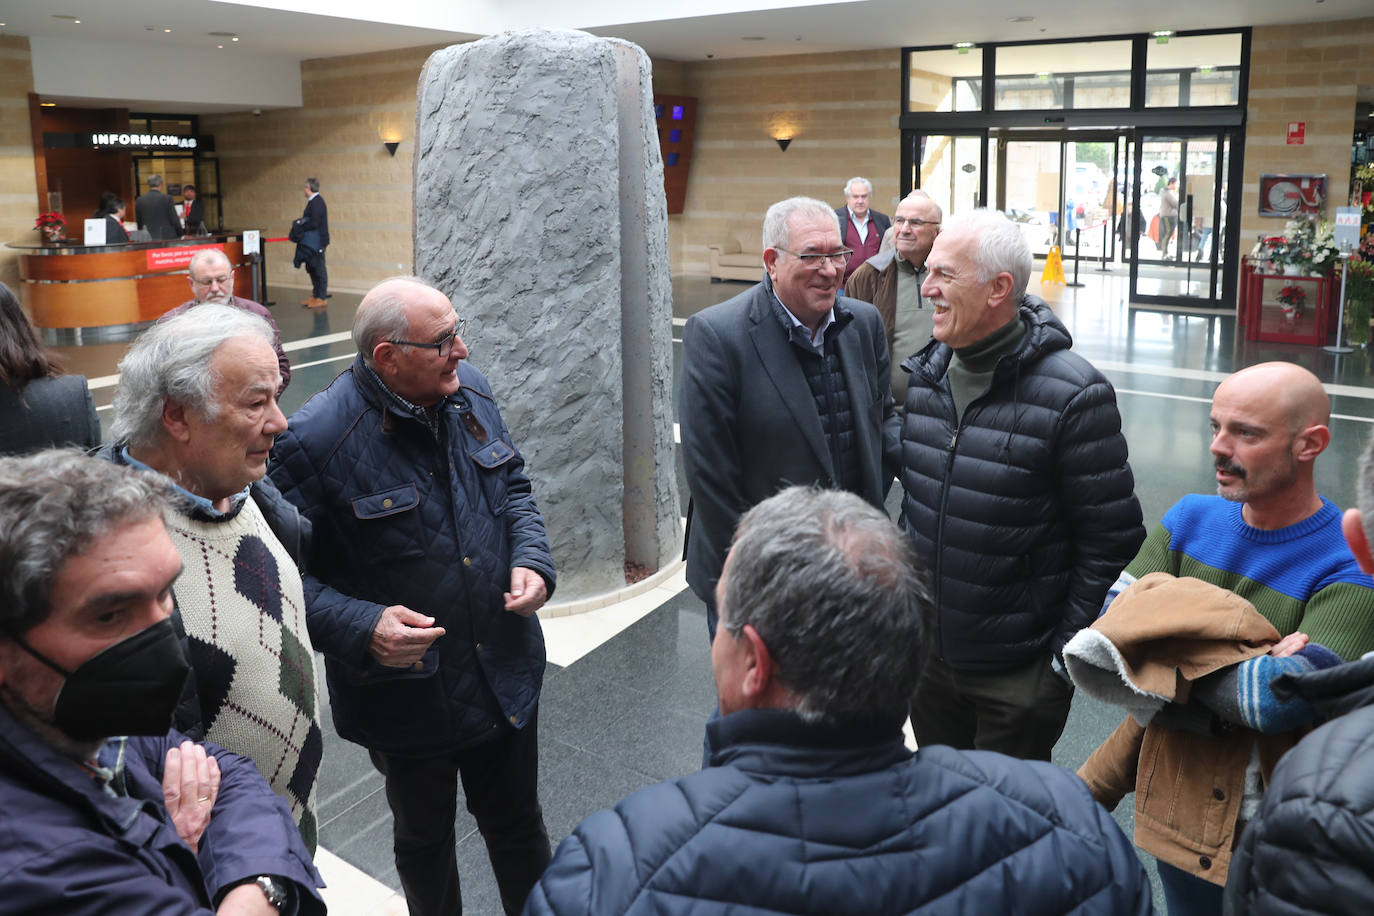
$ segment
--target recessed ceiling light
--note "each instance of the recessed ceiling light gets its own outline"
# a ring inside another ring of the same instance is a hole
[[[957,49],[969,49],[975,47],[975,43],[968,41],[962,41],[954,43],[953,47]]]
[[[237,42],[241,39],[237,36],[235,36],[231,38],[232,43],[233,42]]]
[[[223,38],[231,38],[237,34],[229,31],[213,31],[206,34],[212,37]]]
[[[766,36],[742,36],[741,39],[743,41],[762,41],[766,40]]]
[[[171,33],[173,30],[170,28],[164,28],[162,31],[165,33]]]
[[[1171,37],[1176,33],[1172,30],[1164,29],[1166,30],[1155,30],[1150,33],[1152,37],[1159,38],[1167,38]]]
[[[1014,23],[1026,23],[1034,21],[1035,17],[1022,15],[1020,16],[1013,16],[1008,18],[1008,21]]]
[[[42,107],[56,107],[56,103],[52,102],[41,102],[40,105]]]
[[[65,21],[76,23],[80,22],[79,18],[75,16],[67,14],[52,14],[52,18]]]
[[[219,49],[223,49],[224,47],[223,43],[216,46]]]

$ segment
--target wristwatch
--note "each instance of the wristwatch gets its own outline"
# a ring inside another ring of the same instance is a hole
[[[275,878],[269,875],[259,875],[253,881],[265,895],[269,903],[280,912],[288,901],[288,894],[286,888]]]

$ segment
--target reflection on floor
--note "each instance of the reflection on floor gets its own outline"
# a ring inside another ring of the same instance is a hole
[[[691,771],[700,765],[702,724],[715,703],[703,609],[678,578],[642,599],[603,611],[551,620],[546,628],[550,658],[541,707],[541,797],[551,837],[557,843],[583,817],[646,784]],[[1374,387],[1367,353],[1333,357],[1318,348],[1249,342],[1238,337],[1233,317],[1192,317],[1128,310],[1126,277],[1082,269],[1080,289],[1040,284],[1038,270],[1029,290],[1049,300],[1074,337],[1076,351],[1095,363],[1115,384],[1146,522],[1152,525],[1181,494],[1213,489],[1208,456],[1208,402],[1218,381],[1236,368],[1271,359],[1293,360],[1317,373],[1333,395],[1332,445],[1317,465],[1321,491],[1343,507],[1354,501],[1353,467],[1374,419]],[[322,846],[320,861],[330,883],[330,912],[346,914],[405,913],[391,856],[390,819],[379,779],[362,749],[331,734],[326,745],[319,796]],[[359,296],[340,293],[321,314],[281,304],[274,311],[295,370],[282,404],[288,415],[345,367],[353,352],[347,333]],[[458,851],[467,913],[501,912],[483,843],[466,811],[458,817]],[[1059,764],[1076,768],[1121,719],[1114,710],[1079,696],[1054,757]],[[69,369],[95,378],[97,405],[108,405],[122,344],[61,350]],[[746,283],[711,283],[703,278],[674,279],[675,338],[681,341],[680,320],[748,288]],[[1130,834],[1130,800],[1116,814]],[[296,301],[290,290],[273,290],[282,304]],[[475,341],[472,359],[481,366],[481,342]],[[538,488],[538,467],[530,469]]]

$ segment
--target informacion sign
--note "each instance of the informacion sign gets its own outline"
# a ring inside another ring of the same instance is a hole
[[[1303,145],[1305,142],[1305,133],[1306,121],[1287,122],[1287,128],[1286,139],[1287,145]]]
[[[192,257],[199,251],[213,249],[223,252],[225,247],[221,244],[206,244],[150,249],[146,251],[146,266],[149,271],[166,271],[187,268]]]
[[[245,255],[256,254],[260,252],[260,230],[245,230],[242,237],[243,251]]]

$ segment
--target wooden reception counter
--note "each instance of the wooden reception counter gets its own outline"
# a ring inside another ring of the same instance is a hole
[[[66,345],[124,340],[174,307],[192,298],[187,270],[190,259],[199,249],[216,248],[224,252],[235,269],[234,294],[251,299],[251,266],[243,253],[242,235],[236,232],[202,237],[94,246],[78,245],[71,241],[37,244],[10,243],[7,247],[20,252],[21,298],[33,322],[48,344]]]

